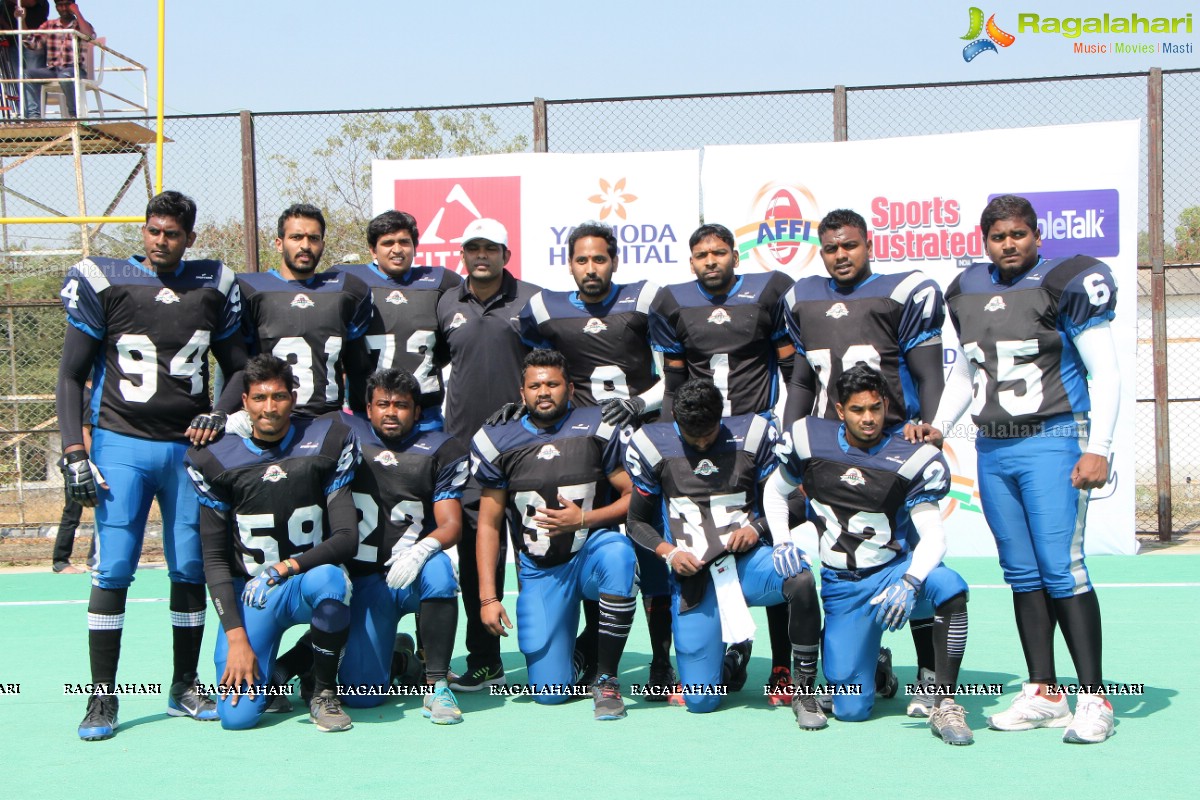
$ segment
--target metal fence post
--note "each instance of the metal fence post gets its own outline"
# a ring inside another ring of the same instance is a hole
[[[243,109],[240,114],[242,181],[245,272],[259,272],[258,255],[258,232],[256,170],[253,118],[252,112]]]
[[[1161,68],[1152,68],[1148,75],[1148,219],[1151,272],[1152,332],[1155,425],[1155,445],[1158,535],[1160,541],[1170,541],[1173,527],[1170,455],[1167,344],[1167,325],[1163,193],[1163,81]]]

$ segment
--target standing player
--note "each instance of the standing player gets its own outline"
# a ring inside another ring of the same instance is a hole
[[[364,339],[375,369],[403,369],[415,376],[420,384],[421,411],[419,424],[420,430],[441,430],[443,426],[442,405],[445,394],[441,370],[449,362],[449,352],[437,324],[437,304],[444,294],[460,285],[461,280],[457,274],[441,267],[412,266],[419,240],[417,221],[408,213],[392,210],[379,215],[369,222],[367,230],[368,245],[374,260],[371,264],[337,267],[360,278],[370,289],[374,311]],[[368,373],[355,370],[348,375],[349,406],[362,412]]]
[[[419,430],[422,413],[420,384],[414,376],[398,369],[378,370],[366,380],[367,422],[358,417],[347,418],[360,441],[362,460],[351,486],[360,517],[358,552],[348,565],[353,579],[350,635],[340,673],[342,685],[378,688],[379,693],[344,696],[344,702],[351,707],[372,707],[385,702],[398,621],[404,614],[419,612],[419,628],[426,656],[427,692],[422,713],[436,724],[455,724],[463,718],[446,680],[457,626],[458,584],[453,563],[443,551],[457,544],[461,527],[461,498],[468,471],[467,453],[461,444],[444,432]]]
[[[359,277],[340,271],[316,272],[324,249],[325,220],[320,210],[309,204],[294,204],[279,216],[275,246],[284,263],[275,271],[240,275],[239,280],[245,305],[243,327],[251,354],[269,353],[291,363],[298,381],[296,415],[313,417],[342,408],[344,400],[343,374],[353,375],[370,372],[364,337],[372,317],[371,292]]]
[[[222,626],[214,656],[219,684],[223,689],[219,705],[222,727],[237,730],[251,728],[258,722],[270,699],[266,686],[285,629],[308,622],[313,654],[314,695],[309,705],[310,718],[320,731],[343,731],[352,726],[336,694],[337,669],[350,626],[350,580],[341,565],[354,554],[357,538],[357,516],[349,486],[359,454],[356,440],[337,413],[314,419],[290,416],[296,402],[295,381],[289,363],[264,353],[249,360],[244,373],[242,402],[251,419],[252,437],[227,436],[206,448],[193,448],[187,453],[188,470],[203,507],[201,518],[205,577]]]
[[[799,418],[810,415],[837,421],[836,402],[830,402],[829,392],[844,371],[862,362],[882,373],[888,402],[887,433],[899,432],[909,421],[930,423],[931,430],[945,430],[936,416],[944,385],[941,331],[945,315],[942,293],[935,283],[919,271],[882,275],[873,273],[870,261],[873,250],[864,219],[853,210],[837,209],[824,216],[818,227],[821,256],[829,277],[812,276],[798,280],[784,297],[785,321],[798,355],[788,388],[784,419],[788,428]],[[918,685],[929,685],[934,672],[933,608],[918,608],[910,624],[918,662]],[[882,649],[877,683],[884,697],[893,697],[899,682],[891,670],[891,650]],[[909,716],[928,716],[932,698],[927,692],[915,693],[908,707]]]
[[[215,436],[227,413],[237,408],[237,392],[225,395],[220,412],[210,414],[207,356],[210,347],[226,375],[243,369],[246,353],[237,334],[242,307],[233,272],[216,261],[184,261],[182,257],[195,240],[195,201],[169,190],[149,200],[142,235],[146,255],[123,260],[96,257],[83,260],[68,272],[61,294],[69,320],[59,372],[57,406],[64,448],[62,467],[69,498],[96,508],[97,562],[87,609],[92,684],[107,687],[115,683],[127,595],[139,560],[150,503],[157,497],[162,514],[164,549],[169,571],[174,668],[167,713],[207,720],[216,719],[216,704],[194,687],[205,618],[204,578],[198,529],[199,507],[183,466],[187,437],[200,444]],[[117,696],[101,691],[91,697],[78,735],[85,740],[108,739],[117,728]],[[83,390],[90,375],[94,389],[87,417],[94,430],[90,456],[82,439]]]
[[[650,310],[651,345],[664,355],[664,418],[669,420],[672,391],[690,377],[712,380],[724,396],[723,417],[752,413],[771,419],[778,396],[778,374],[790,381],[795,350],[787,335],[779,301],[793,282],[782,272],[734,274],[740,259],[732,232],[722,225],[710,224],[699,227],[689,238],[690,264],[697,281],[666,286]],[[781,606],[767,611],[772,651],[769,702],[776,706],[790,701],[790,649],[787,636],[787,610]],[[751,645],[731,648],[731,658],[748,662]]]
[[[761,508],[762,484],[774,469],[775,428],[758,414],[723,417],[724,396],[710,380],[695,379],[685,382],[675,394],[675,423],[647,424],[633,436],[625,458],[635,488],[628,518],[629,536],[664,560],[675,576],[672,582],[675,643],[685,702],[691,712],[710,712],[720,705],[719,684],[736,690],[745,683],[746,662],[728,659],[722,642],[738,643],[750,640],[754,629],[746,605],[780,606],[786,610],[790,652],[800,689],[791,700],[800,726],[810,731],[826,727],[826,721],[813,692],[821,615],[812,574],[785,529],[770,548],[766,542],[767,524]],[[661,521],[666,537],[655,526]]]
[[[643,280],[626,286],[612,283],[619,263],[617,238],[611,227],[598,222],[586,222],[573,229],[568,240],[569,268],[579,290],[572,292],[543,291],[534,296],[521,313],[522,338],[529,347],[559,350],[571,364],[575,406],[603,405],[603,420],[612,425],[640,424],[642,416],[655,414],[661,407],[664,384],[656,372],[655,359],[662,360],[649,346],[648,311],[659,287]],[[671,621],[669,588],[665,566],[642,548],[636,548],[643,601],[652,649],[649,684],[668,690],[677,683],[670,661]],[[579,640],[582,662],[593,667],[598,609],[589,601],[585,601],[587,625]],[[667,700],[666,691],[647,693],[646,700]],[[585,682],[593,670],[586,665],[583,670]]]
[[[796,485],[802,485],[815,515],[822,565],[822,600],[825,612],[824,667],[826,678],[834,687],[833,710],[838,720],[859,721],[867,719],[874,705],[877,653],[884,627],[893,631],[903,626],[918,603],[925,601],[934,606],[935,680],[930,692],[935,696],[928,723],[933,733],[950,745],[969,745],[974,741],[962,708],[953,701],[967,634],[967,585],[959,575],[940,563],[946,549],[938,501],[948,493],[950,475],[945,459],[934,445],[907,442],[903,437],[886,433],[889,414],[886,383],[879,372],[861,363],[842,371],[835,385],[837,394],[836,410],[843,425],[810,415],[797,421],[785,433],[777,450],[782,466],[767,495],[772,532],[787,529],[787,497]],[[915,527],[921,538],[911,553],[907,547],[910,527]]]
[[[519,400],[519,378],[528,348],[521,342],[518,330],[518,314],[540,287],[516,279],[505,268],[512,256],[505,227],[495,219],[481,218],[469,224],[462,235],[462,263],[467,276],[460,287],[444,293],[438,303],[438,329],[450,348],[451,373],[448,380],[444,429],[466,447],[487,418],[506,402]],[[466,674],[451,677],[450,687],[457,691],[478,691],[487,686],[506,682],[498,639],[484,628],[480,616],[480,581],[474,557],[480,498],[479,485],[472,475],[464,489],[462,533],[459,550],[468,556],[459,560],[467,645]],[[505,546],[503,536],[494,579],[498,592],[503,592]]]
[[[1103,486],[1108,477],[1108,458],[1119,404],[1120,376],[1110,325],[1116,306],[1116,283],[1107,265],[1086,256],[1045,260],[1039,255],[1040,239],[1035,210],[1025,198],[1005,194],[991,201],[982,212],[981,226],[991,264],[974,264],[953,281],[945,296],[973,376],[975,395],[970,414],[980,431],[976,443],[981,498],[986,519],[995,537],[1006,582],[1012,587],[1016,621],[1030,677],[1010,708],[989,718],[989,726],[1000,731],[1065,726],[1064,742],[1103,743],[1114,731],[1113,710],[1101,691],[1101,613],[1083,558],[1083,536],[1089,490]],[[1076,669],[1080,689],[1073,720],[1065,697],[1056,692],[1053,640],[1056,622],[1060,624]]]
[[[595,720],[618,720],[626,715],[617,677],[619,665],[635,610],[636,560],[631,542],[615,529],[627,514],[631,484],[621,462],[621,443],[617,429],[602,421],[600,408],[574,408],[567,360],[557,351],[535,350],[524,361],[520,394],[529,413],[516,423],[482,428],[472,441],[472,468],[482,489],[478,526],[479,588],[483,622],[493,636],[507,635],[504,628],[512,628],[494,580],[503,519],[520,535],[518,569],[521,590],[517,602],[518,640],[539,703],[555,704],[568,700],[576,678],[573,660],[580,602],[584,597],[600,601],[600,617],[597,653],[597,679],[592,688]]]

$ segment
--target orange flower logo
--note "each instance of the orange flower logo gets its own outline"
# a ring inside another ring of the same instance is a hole
[[[625,193],[626,179],[621,177],[613,186],[603,179],[598,180],[602,192],[588,198],[590,202],[601,205],[600,220],[604,220],[613,213],[622,220],[626,219],[625,204],[634,202],[638,199],[636,195]]]

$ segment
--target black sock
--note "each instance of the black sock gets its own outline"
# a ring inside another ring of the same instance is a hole
[[[958,682],[959,671],[965,651],[968,628],[967,597],[964,593],[955,596],[936,608],[931,628],[931,635],[934,642],[935,680],[938,685],[948,691],[939,691],[937,701],[945,697],[953,697],[954,689]]]
[[[645,612],[652,656],[651,669],[670,669],[670,651],[672,639],[671,599],[669,595],[659,596],[643,596],[643,608]]]
[[[783,593],[788,611],[788,635],[790,644],[789,651],[796,646],[817,648],[821,637],[821,610],[814,577],[812,571],[807,569],[785,580],[783,587]]]
[[[598,677],[605,675],[617,677],[619,673],[619,665],[632,623],[636,608],[636,601],[634,597],[623,597],[601,594],[599,604],[599,620],[596,663]]]
[[[790,668],[792,647],[789,635],[789,610],[786,602],[766,607],[766,614],[771,648],[772,668],[781,667]]]
[[[313,612],[312,623],[310,627],[310,639],[313,655],[314,697],[326,689],[336,688],[338,667],[349,635],[350,612],[348,606],[338,600],[326,599],[317,604]]]
[[[449,668],[457,628],[458,606],[456,598],[439,598],[421,601],[417,630],[425,647],[425,657],[426,681],[431,684],[445,678]]]
[[[205,621],[205,585],[171,582],[169,600],[173,636],[174,672],[171,683],[195,682],[202,644]]]
[[[578,635],[576,639],[575,650],[583,659],[586,667],[595,667],[597,660],[599,628],[600,624],[600,602],[584,598],[582,602],[583,611],[585,622],[584,628]]]
[[[290,650],[276,658],[275,664],[271,677],[272,683],[283,684],[288,683],[292,677],[303,674],[311,670],[313,665],[313,652],[311,644],[311,635],[308,631],[304,633]]]
[[[1053,599],[1053,605],[1076,670],[1079,686],[1086,691],[1096,692],[1103,682],[1102,669],[1102,634],[1101,615],[1097,596],[1093,590],[1066,598]]]
[[[923,668],[932,672],[936,671],[935,660],[935,650],[933,626],[934,617],[918,619],[910,619],[909,625],[916,654],[918,669]]]
[[[105,589],[93,585],[89,598],[88,613],[89,645],[92,684],[102,684],[110,688],[115,684],[119,657],[128,589]]]
[[[1053,640],[1056,623],[1055,610],[1047,593],[1043,589],[1030,592],[1013,593],[1013,602],[1017,628],[1029,672],[1029,683],[1057,684],[1054,657]]]

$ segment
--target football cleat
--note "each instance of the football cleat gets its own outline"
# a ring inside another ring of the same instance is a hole
[[[748,641],[729,645],[723,659],[722,676],[723,682],[727,687],[729,692],[736,692],[741,690],[747,681],[748,663],[752,648],[752,642]]]
[[[291,713],[294,709],[293,705],[290,699],[287,695],[282,693],[282,687],[278,687],[281,689],[281,693],[273,695],[264,710],[265,714],[284,714]]]
[[[875,690],[877,695],[885,699],[893,698],[896,694],[899,686],[899,681],[892,668],[892,653],[889,647],[881,647],[878,656],[875,677]]]
[[[937,698],[931,692],[932,688],[936,681],[934,671],[924,668],[919,668],[916,690],[911,696],[906,711],[907,717],[920,718],[925,718],[930,716]]]
[[[457,675],[451,672],[448,676],[450,689],[461,692],[478,692],[489,686],[496,685],[506,685],[504,669],[502,664],[495,664],[478,668],[464,675]]]
[[[930,712],[928,723],[932,733],[946,743],[952,745],[969,745],[974,743],[973,734],[966,722],[964,708],[956,703],[952,698],[945,698]]]
[[[784,666],[776,666],[772,670],[767,687],[767,701],[770,706],[776,707],[785,706],[791,704],[793,699],[793,688],[792,675],[790,669]]]
[[[1070,743],[1091,744],[1103,742],[1115,733],[1114,713],[1111,704],[1103,695],[1082,692],[1077,695],[1076,709],[1071,723],[1064,732],[1062,741]]]
[[[445,679],[437,681],[431,688],[433,690],[424,695],[422,715],[436,724],[443,725],[456,724],[462,722],[462,714],[455,697],[448,685]]]
[[[682,695],[678,693],[678,678],[674,669],[668,664],[664,667],[659,667],[651,664],[647,686],[647,690],[641,699],[646,702],[668,702],[677,695],[682,703]]]
[[[620,691],[620,684],[615,677],[608,675],[601,675],[592,687],[592,692],[594,704],[594,719],[598,721],[618,720],[626,717],[626,709]]]
[[[587,655],[581,649],[577,648],[573,651],[572,662],[576,685],[585,686],[590,686],[596,681],[596,665],[590,661]]]
[[[170,689],[167,708],[167,715],[177,717],[188,717],[201,721],[214,721],[219,719],[216,702],[206,694],[202,690],[196,683],[197,675],[193,672],[184,675],[182,680],[173,684]]]
[[[1042,727],[1059,728],[1068,726],[1071,722],[1071,714],[1065,696],[1059,695],[1057,701],[1048,699],[1042,692],[1040,684],[1026,683],[1009,708],[988,718],[988,726],[994,730],[1003,731],[1023,731]]]
[[[85,716],[78,728],[78,736],[85,741],[96,741],[109,739],[113,736],[118,726],[118,698],[114,695],[93,694],[89,697]]]
[[[395,638],[390,672],[392,686],[412,686],[425,685],[424,664],[415,651],[415,643],[412,637],[406,633],[398,633]]]
[[[817,696],[808,692],[795,692],[791,698],[791,705],[798,725],[802,730],[811,731],[822,730],[828,726],[828,718],[818,702]]]
[[[310,719],[321,732],[338,732],[348,730],[352,727],[352,720],[343,710],[339,699],[335,691],[331,689],[322,689],[312,700],[309,706],[310,712]]]

